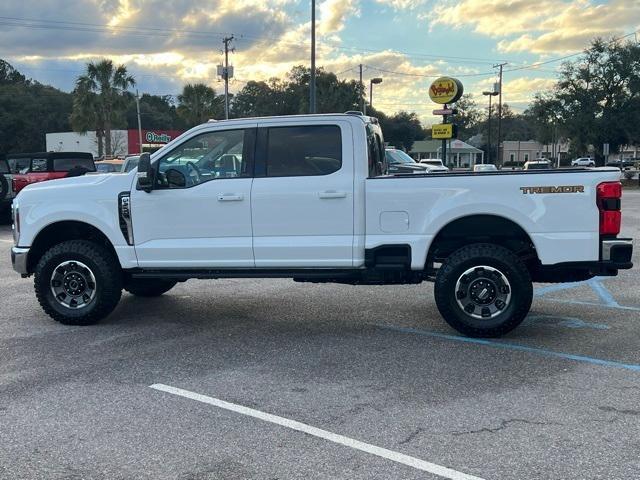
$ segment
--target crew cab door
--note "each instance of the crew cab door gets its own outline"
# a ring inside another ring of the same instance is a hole
[[[351,267],[353,263],[354,205],[353,143],[351,125],[347,122],[338,121],[316,122],[306,125],[298,120],[263,125],[258,130],[258,144],[256,152],[256,177],[253,183],[251,198],[253,229],[253,245],[256,267]]]
[[[223,267],[254,267],[252,240],[250,203],[256,128],[256,123],[223,128],[219,127],[196,133],[154,161],[157,177],[153,190],[146,192],[132,187],[131,206],[135,249],[140,267],[171,267],[176,268]]]

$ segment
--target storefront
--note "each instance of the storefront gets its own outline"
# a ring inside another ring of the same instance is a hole
[[[184,132],[177,130],[142,130],[141,134],[142,138],[142,148],[140,148],[140,136],[137,129],[130,129],[126,132],[128,133],[128,154],[136,154],[141,152],[148,152],[152,153],[168,143]]]

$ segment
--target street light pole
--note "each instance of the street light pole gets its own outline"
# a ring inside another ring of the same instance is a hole
[[[316,9],[316,4],[315,0],[311,0],[311,61],[310,84],[310,102],[309,109],[311,114],[316,113],[316,23],[315,19]]]
[[[370,79],[370,84],[369,107],[373,108],[372,107],[372,99],[373,85],[382,83],[383,79],[379,77],[374,78]],[[365,110],[364,112],[366,116],[366,103],[365,105]]]
[[[484,91],[482,95],[489,96],[488,124],[488,153],[487,158],[489,165],[491,162],[491,153],[492,149],[491,140],[491,122],[492,106],[492,102],[491,97],[498,95],[498,92],[492,91]]]

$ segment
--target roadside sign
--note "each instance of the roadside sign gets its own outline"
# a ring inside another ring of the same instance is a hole
[[[604,143],[603,146],[603,155],[605,156],[609,155],[610,151],[610,144],[608,143]]]
[[[448,139],[453,138],[454,134],[454,124],[437,124],[432,126],[432,139]]]
[[[437,109],[432,111],[433,114],[436,115],[453,115],[459,112],[457,111],[459,110],[452,108],[450,109]]]
[[[463,84],[457,79],[449,77],[440,77],[432,83],[429,89],[429,96],[434,103],[443,104],[454,103],[463,95]]]

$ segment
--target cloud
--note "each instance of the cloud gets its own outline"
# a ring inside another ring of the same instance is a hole
[[[347,17],[358,13],[358,0],[326,0],[319,4],[319,23],[317,29],[320,34],[327,34],[341,31],[344,27],[344,24]]]
[[[456,28],[472,27],[473,31],[495,38],[504,38],[498,44],[498,49],[503,52],[564,53],[582,49],[596,36],[608,37],[621,35],[638,28],[640,24],[640,0],[611,0],[605,4],[598,3],[594,0],[464,0],[460,2],[450,2],[437,6],[427,17],[434,26],[439,24]]]

